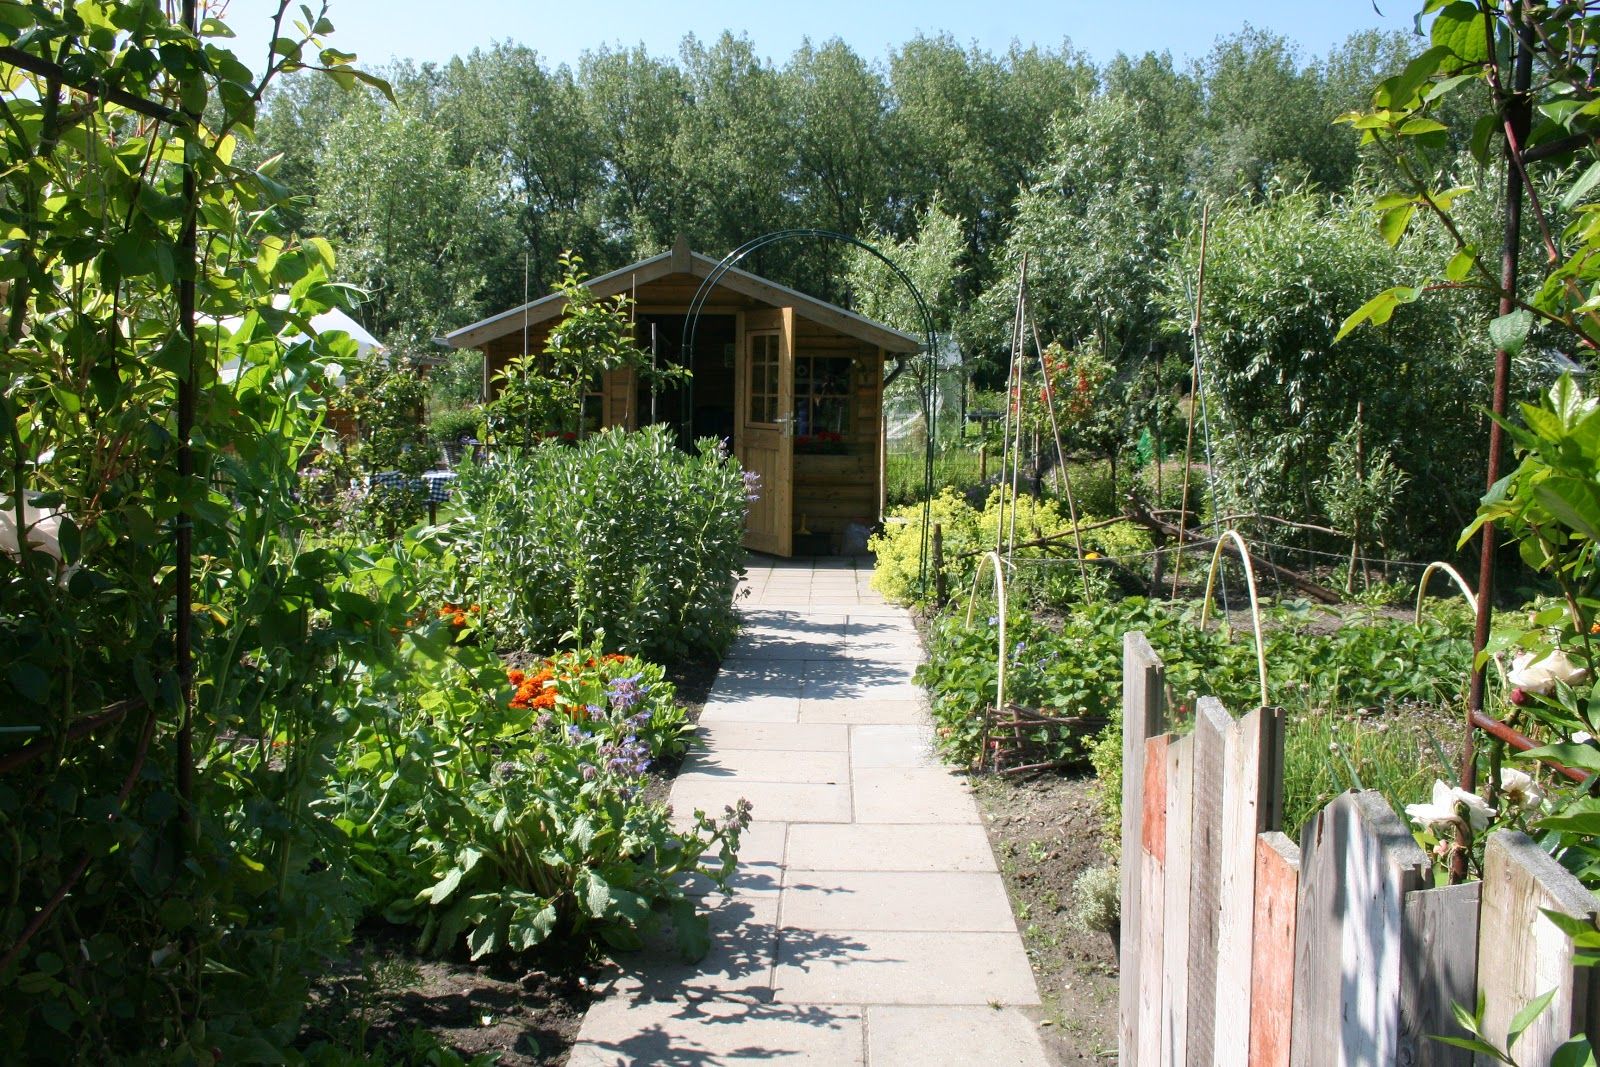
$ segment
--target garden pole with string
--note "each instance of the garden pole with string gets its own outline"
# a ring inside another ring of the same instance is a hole
[[[1517,36],[1511,95],[1504,108],[1506,184],[1499,314],[1507,315],[1516,309],[1516,301],[1522,209],[1525,189],[1517,156],[1530,128],[1530,110],[1526,95],[1532,82],[1532,37],[1518,2],[1511,8]],[[1486,666],[1479,658],[1488,643],[1492,613],[1495,572],[1495,542],[1493,521],[1486,521],[1481,528],[1480,566],[1474,634],[1474,655],[1460,769],[1461,787],[1472,793],[1477,787],[1474,719],[1484,715]],[[1510,354],[1504,347],[1496,349],[1486,481],[1491,488],[1500,478],[1504,434],[1500,422],[1508,409]],[[1467,874],[1466,848],[1458,848],[1451,859],[1451,881],[1462,882]]]
[[[1192,346],[1191,387],[1178,525],[1180,533],[1175,554],[1171,598],[1175,600],[1178,594],[1185,538],[1182,533],[1188,529],[1188,504],[1195,428],[1199,401],[1199,352],[1201,319],[1209,221],[1209,203],[1203,205],[1200,256],[1194,318],[1191,323]]]

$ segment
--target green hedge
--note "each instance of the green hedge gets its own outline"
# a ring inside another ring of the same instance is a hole
[[[599,638],[605,648],[659,658],[700,654],[721,655],[737,632],[733,598],[744,557],[745,485],[739,465],[713,442],[703,441],[694,455],[678,450],[661,427],[633,433],[610,429],[574,445],[550,442],[524,452],[498,456],[460,470],[456,490],[464,515],[456,524],[456,551],[470,562],[480,584],[478,596],[499,640],[526,648],[567,647]]]

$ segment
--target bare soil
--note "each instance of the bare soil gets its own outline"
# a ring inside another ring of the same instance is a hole
[[[1039,987],[1042,1005],[1039,1011],[1040,1032],[1055,1063],[1116,1062],[1118,969],[1115,949],[1109,934],[1081,928],[1074,919],[1074,884],[1082,871],[1109,863],[1097,832],[1101,819],[1095,799],[1096,778],[1088,773],[1028,777],[985,776],[974,779],[975,792]]]
[[[499,1067],[556,1067],[565,1064],[590,1001],[590,982],[596,968],[582,961],[535,953],[475,965],[464,956],[433,958],[415,952],[413,930],[378,922],[360,927],[350,948],[315,981],[298,1044],[306,1049],[320,1041],[371,1056],[374,1062],[403,1065],[430,1063],[426,1050],[435,1043],[459,1054],[466,1063],[483,1054],[497,1054]],[[717,662],[679,662],[667,671],[690,721],[697,722],[718,671]],[[682,759],[653,768],[645,793],[649,800],[664,800]]]

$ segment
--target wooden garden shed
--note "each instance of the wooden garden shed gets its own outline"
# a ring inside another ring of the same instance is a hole
[[[692,376],[682,384],[654,391],[629,369],[608,373],[588,399],[584,416],[589,427],[670,425],[684,446],[705,436],[724,439],[745,468],[761,476],[761,496],[750,510],[746,539],[748,548],[781,556],[838,552],[852,523],[869,528],[881,518],[884,498],[884,440],[883,395],[886,362],[919,351],[919,340],[837,306],[735,268],[724,273],[702,307],[694,333],[693,353],[683,352],[687,312],[702,281],[714,271],[718,261],[695,252],[681,238],[672,250],[590,280],[586,285],[600,296],[627,295],[633,302],[637,343],[661,365],[687,366]],[[560,320],[566,300],[553,293],[458,330],[443,338],[449,346],[483,351],[486,396],[496,371],[522,352],[542,352],[550,329]]]

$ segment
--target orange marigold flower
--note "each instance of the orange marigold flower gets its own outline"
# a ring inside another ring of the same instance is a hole
[[[507,675],[508,681],[514,685],[521,685],[526,678],[526,674],[523,670],[514,668],[507,671]]]
[[[451,624],[454,628],[461,628],[465,626],[467,621],[466,613],[457,611],[452,617]]]
[[[480,612],[480,605],[476,604],[472,604],[469,609],[470,612],[475,614]]]
[[[621,654],[614,653],[608,654],[604,657],[606,662],[615,663],[620,663],[628,661],[631,657]]]

